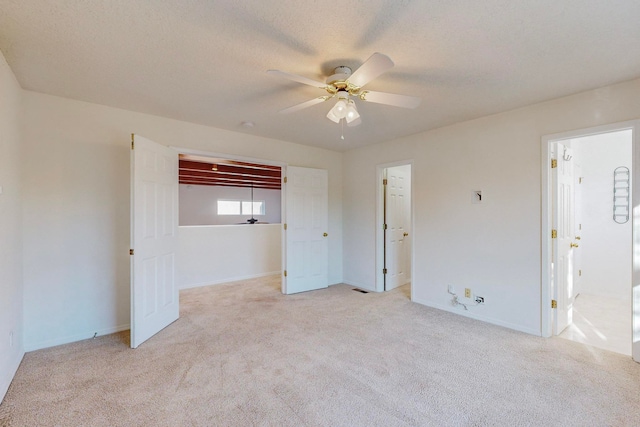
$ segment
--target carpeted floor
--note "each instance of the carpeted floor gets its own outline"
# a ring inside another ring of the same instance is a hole
[[[137,349],[128,349],[128,334],[123,333],[27,353],[0,409],[0,414],[9,414],[4,423],[15,426],[450,426],[640,426],[640,365],[621,355],[561,339],[543,339],[411,303],[405,287],[383,294],[354,292],[351,287],[339,285],[323,290],[290,296],[281,295],[278,277],[181,291],[181,318]]]

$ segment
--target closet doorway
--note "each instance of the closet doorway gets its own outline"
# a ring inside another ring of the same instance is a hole
[[[378,219],[379,229],[377,241],[377,247],[379,271],[376,286],[376,291],[389,291],[406,285],[410,287],[412,272],[413,245],[412,226],[412,165],[410,161],[378,166]]]

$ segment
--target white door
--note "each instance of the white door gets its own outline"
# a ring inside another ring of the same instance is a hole
[[[135,134],[132,141],[131,166],[131,245],[133,252],[131,259],[131,347],[135,348],[174,321],[179,318],[179,297],[175,279],[175,267],[178,231],[178,152]]]
[[[553,228],[556,232],[556,236],[553,240],[553,270],[554,298],[558,304],[555,311],[554,334],[559,334],[572,323],[572,316],[574,296],[573,285],[573,270],[574,240],[574,190],[573,165],[571,149],[558,142],[555,151],[558,166],[552,170],[555,183],[554,190]]]
[[[386,169],[385,204],[385,266],[386,270],[385,281],[385,290],[390,290],[410,282],[410,199],[411,165],[398,166]]]
[[[304,168],[288,166],[286,171],[287,179],[285,186],[286,201],[285,214],[285,275],[282,281],[282,291],[286,294],[291,294],[324,288],[328,287],[328,174],[326,170]]]

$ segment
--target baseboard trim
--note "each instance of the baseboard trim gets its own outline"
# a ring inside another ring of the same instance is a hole
[[[281,271],[276,271],[264,273],[254,275],[233,277],[198,283],[183,285],[179,286],[179,290],[195,288],[216,285],[233,282],[258,278],[270,276],[277,275],[281,274]]]
[[[511,323],[490,317],[467,311],[460,311],[452,307],[432,303],[428,301],[417,299],[413,299],[413,302],[433,308],[441,310],[462,316],[485,322],[510,329],[536,336],[542,336],[541,330],[538,330],[525,327],[521,325]]]
[[[0,381],[0,402],[1,404],[15,375],[23,359],[25,352],[21,350],[18,355],[10,364],[7,371],[5,372]]]
[[[93,330],[56,339],[37,343],[25,343],[25,351],[28,352],[70,343],[92,338],[95,336],[101,336],[128,330],[130,329],[130,324],[129,323],[107,328],[97,330]]]

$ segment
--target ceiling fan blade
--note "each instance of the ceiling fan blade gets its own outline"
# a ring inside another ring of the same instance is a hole
[[[327,87],[326,83],[315,81],[311,79],[301,76],[285,72],[278,70],[268,70],[267,73],[271,75],[278,76],[304,84],[323,89]]]
[[[386,55],[376,52],[369,57],[347,80],[354,85],[359,87],[363,86],[383,73],[391,69],[394,65],[393,61]]]
[[[287,114],[295,112],[322,102],[325,101],[331,97],[327,96],[323,96],[321,97],[315,98],[310,100],[293,106],[279,111],[279,113],[283,114]]]
[[[415,108],[419,106],[421,102],[421,98],[417,97],[402,95],[373,91],[364,91],[358,96],[364,101],[389,105],[406,108]]]

